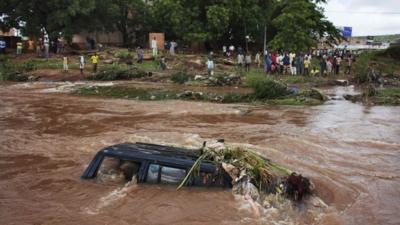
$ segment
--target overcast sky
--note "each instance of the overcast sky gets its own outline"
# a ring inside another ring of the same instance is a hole
[[[329,20],[337,26],[348,26],[353,27],[353,36],[377,35],[390,34],[400,34],[400,0],[328,0],[327,4],[323,6],[325,9],[325,14]]]

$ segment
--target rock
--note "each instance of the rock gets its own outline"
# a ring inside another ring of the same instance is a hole
[[[28,77],[28,81],[36,81],[40,78],[32,75],[31,75]]]
[[[328,100],[328,97],[325,95],[319,90],[315,88],[311,88],[311,90],[307,91],[306,96],[308,97],[322,101],[324,101]]]
[[[194,79],[194,80],[198,81],[196,80],[201,80],[199,81],[207,79],[206,77],[200,75],[196,75]]]
[[[347,86],[349,85],[349,81],[347,80],[343,80],[339,79],[334,82],[338,85]]]

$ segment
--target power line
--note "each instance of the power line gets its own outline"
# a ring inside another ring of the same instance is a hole
[[[338,11],[332,10],[328,10],[324,12],[331,13],[343,13],[350,14],[348,13],[355,14],[391,14],[393,15],[400,14],[400,12],[374,12],[358,11]]]

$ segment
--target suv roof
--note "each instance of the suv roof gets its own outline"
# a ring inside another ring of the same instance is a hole
[[[143,143],[137,142],[139,143],[126,143],[109,146],[99,151],[89,165],[81,177],[87,179],[94,178],[105,156],[106,157],[111,157],[123,160],[132,161],[140,163],[144,162],[149,163],[155,163],[183,169],[190,169],[198,157],[199,150],[194,150],[183,148],[174,147],[152,144]],[[200,171],[210,173],[215,173],[216,167],[211,161],[202,161],[200,168]]]

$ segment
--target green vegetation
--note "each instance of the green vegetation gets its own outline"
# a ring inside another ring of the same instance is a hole
[[[99,72],[86,78],[89,80],[112,81],[113,80],[128,80],[136,78],[141,78],[147,76],[147,72],[144,71],[140,69],[134,68],[122,68],[116,65],[110,67],[104,68]]]
[[[353,68],[354,72],[354,80],[359,84],[375,82],[379,82],[379,78],[385,79],[389,79],[400,77],[400,46],[395,46],[382,51],[372,52],[365,52],[358,56]],[[396,82],[397,78],[391,81]]]
[[[252,96],[254,100],[261,100],[274,99],[290,95],[290,91],[286,85],[286,84],[280,82],[272,79],[266,78],[264,77],[266,76],[259,76],[255,75],[257,76],[248,76],[246,81],[248,86],[252,88],[254,92]]]
[[[144,61],[141,63],[137,63],[134,65],[140,69],[145,70],[155,70],[160,69],[160,66],[158,62],[156,61],[150,60],[152,61]]]
[[[109,87],[99,87],[81,88],[76,93],[80,95],[120,98],[124,98],[142,100],[170,100],[177,99],[184,100],[201,101],[225,103],[240,103],[263,102],[268,104],[285,105],[315,105],[323,103],[327,98],[318,98],[317,94],[312,95],[307,93],[307,91],[296,94],[289,95],[273,98],[275,99],[255,99],[253,94],[229,93],[209,93],[186,91],[181,92],[176,90],[153,89],[149,89],[121,86],[113,86]]]
[[[174,83],[183,84],[190,80],[190,76],[191,77],[187,72],[188,71],[180,71],[175,73],[174,72],[171,76],[171,79]]]
[[[212,161],[232,177],[238,177],[244,174],[249,177],[249,179],[258,191],[262,191],[264,193],[283,193],[279,186],[281,181],[293,173],[289,170],[264,158],[254,151],[249,149],[245,149],[237,147],[226,147],[222,149],[216,149],[204,147],[200,151],[198,158],[182,182],[177,189],[179,189],[189,182],[199,170],[202,160]],[[236,185],[236,180],[232,182]]]
[[[118,98],[125,98],[143,100],[155,100],[176,99],[176,93],[172,92],[159,90],[155,89],[147,89],[127,87],[117,86],[112,86],[110,87],[93,87],[78,89],[80,90],[76,93],[80,95],[96,96],[100,96]]]
[[[349,95],[345,96],[346,99],[355,102],[361,102],[365,104],[380,105],[388,105],[399,106],[400,104],[400,89],[399,87],[395,88],[375,89],[372,85],[369,85],[366,89],[365,87],[363,94],[357,95]]]
[[[274,48],[284,47],[288,49],[299,50],[304,50],[316,45],[320,37],[326,34],[328,41],[334,42],[341,38],[338,30],[325,18],[322,10],[318,4],[327,0],[223,0],[219,1],[181,0],[156,0],[151,4],[147,4],[142,0],[88,0],[84,1],[70,0],[66,6],[55,0],[41,1],[40,3],[27,0],[1,0],[0,4],[1,14],[5,15],[0,21],[0,27],[4,30],[13,27],[19,29],[27,36],[40,36],[42,30],[46,30],[52,40],[61,37],[71,41],[73,35],[84,30],[92,33],[99,32],[110,32],[119,31],[122,36],[124,46],[133,46],[146,43],[148,31],[165,32],[167,40],[175,39],[186,43],[208,43],[214,47],[228,41],[237,45],[245,46],[245,36],[249,35],[256,45],[263,46],[264,26],[268,27],[267,40]]]
[[[23,82],[28,80],[28,76],[23,73],[25,72],[23,69],[19,68],[13,63],[11,61],[8,57],[4,56],[0,56],[0,81],[21,81]],[[30,69],[31,64],[26,67]]]

